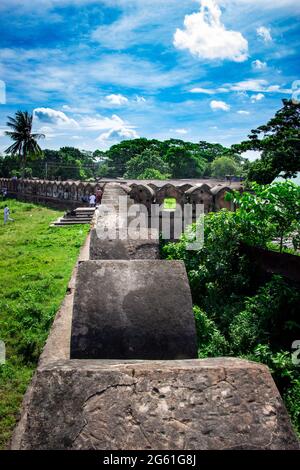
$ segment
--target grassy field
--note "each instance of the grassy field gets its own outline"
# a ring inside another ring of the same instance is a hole
[[[11,200],[8,203],[14,221],[4,225],[3,220],[3,214],[4,202],[0,203],[0,340],[5,341],[6,351],[6,363],[0,366],[0,449],[5,448],[13,430],[20,408],[22,398],[35,368],[57,309],[64,297],[69,279],[80,249],[86,237],[89,228],[86,224],[69,227],[49,227],[50,222],[55,220],[62,212],[35,205]]]

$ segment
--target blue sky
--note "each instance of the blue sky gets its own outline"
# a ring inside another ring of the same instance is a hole
[[[6,103],[0,98],[0,152],[9,144],[4,134],[6,117],[19,109],[34,112],[34,129],[46,133],[46,139],[40,143],[43,148],[58,148],[66,144],[90,150],[107,148],[123,139],[138,137],[165,139],[173,137],[194,141],[204,140],[230,145],[245,139],[251,129],[265,123],[280,107],[282,98],[291,98],[293,81],[300,79],[299,55],[300,51],[300,1],[293,0],[97,0],[1,0],[0,79],[6,84]]]

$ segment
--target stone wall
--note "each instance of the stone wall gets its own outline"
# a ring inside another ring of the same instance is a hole
[[[77,181],[60,181],[38,180],[6,178],[0,178],[0,190],[7,189],[8,195],[26,201],[48,204],[49,206],[67,208],[74,208],[85,204],[83,199],[94,193],[98,187],[103,187],[103,182],[102,184]]]
[[[120,181],[118,183],[125,191],[135,203],[146,205],[149,214],[151,209],[151,204],[163,204],[166,198],[174,198],[181,207],[186,203],[197,204],[204,204],[205,212],[217,211],[223,208],[233,209],[232,205],[224,200],[225,194],[233,189],[241,190],[241,184],[236,184],[229,188],[225,183],[215,184],[215,181],[188,180],[184,182],[181,180],[173,180],[172,182],[148,181]],[[108,183],[102,182],[98,183],[94,183],[78,181],[60,181],[38,180],[6,178],[0,178],[0,191],[6,188],[9,196],[15,197],[23,200],[38,203],[44,203],[55,207],[70,208],[74,208],[85,204],[83,198],[95,193],[98,187],[102,188]]]
[[[103,250],[99,260],[88,259],[89,255],[98,254],[100,241],[96,241],[97,229],[95,225],[90,247],[85,246],[74,271],[66,297],[57,315],[34,377],[24,399],[20,420],[13,436],[11,448],[16,450],[49,449],[119,450],[160,449],[172,450],[243,449],[299,449],[299,443],[292,429],[289,418],[279,393],[266,366],[248,361],[232,358],[197,359],[196,331],[192,308],[192,300],[184,264],[178,261],[159,260],[154,250],[152,260],[148,251],[144,251],[146,259],[136,259],[129,242],[122,251],[115,236],[106,240],[111,246],[110,250]],[[106,186],[104,193],[106,204],[117,205],[116,196],[128,193],[115,184]],[[101,226],[106,222],[112,223],[109,214],[103,214],[97,222]]]

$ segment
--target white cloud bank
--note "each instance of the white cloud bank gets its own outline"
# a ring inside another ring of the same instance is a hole
[[[34,116],[36,123],[41,125],[40,131],[45,133],[47,138],[52,138],[59,135],[69,135],[64,132],[68,131],[71,132],[70,138],[74,138],[74,127],[78,131],[82,131],[83,135],[89,133],[102,132],[93,140],[102,142],[111,141],[117,141],[123,139],[139,138],[139,137],[134,127],[115,114],[109,117],[98,115],[94,117],[84,116],[77,120],[70,118],[63,112],[49,108],[36,108],[34,111]],[[60,133],[63,129],[64,134]],[[80,138],[77,134],[76,139]]]
[[[229,105],[223,101],[212,100],[210,103],[210,106],[213,111],[219,110],[226,111],[226,112],[230,110],[230,105]]]
[[[200,58],[212,60],[219,59],[225,60],[226,59],[238,62],[244,62],[248,57],[248,43],[241,33],[236,31],[227,30],[221,21],[221,10],[214,0],[201,0],[200,12],[185,16],[184,23],[184,29],[177,29],[174,35],[174,39],[173,43],[175,47],[182,50],[187,49],[194,55]]]
[[[35,119],[38,119],[39,122],[56,126],[60,126],[70,128],[78,127],[78,123],[73,119],[69,118],[66,114],[61,111],[58,111],[51,108],[46,108],[42,107],[34,109],[33,114]]]

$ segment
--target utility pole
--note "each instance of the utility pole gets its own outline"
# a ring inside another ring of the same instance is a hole
[[[46,160],[45,165],[45,178],[47,181],[48,173],[48,164]]]

